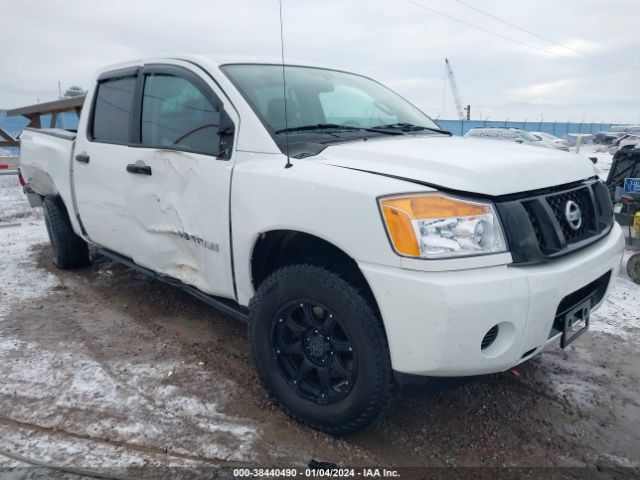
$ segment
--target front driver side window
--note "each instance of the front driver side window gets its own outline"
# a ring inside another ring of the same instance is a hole
[[[142,111],[141,141],[145,146],[184,150],[216,156],[219,154],[220,139],[219,135],[220,113],[221,107],[212,104],[197,87],[186,79],[172,75],[160,73],[154,73],[146,76],[144,88]]]

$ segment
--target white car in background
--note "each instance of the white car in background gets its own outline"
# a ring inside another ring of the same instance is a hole
[[[464,136],[466,138],[477,138],[491,140],[507,141],[533,146],[569,151],[568,147],[543,140],[543,139],[524,130],[508,127],[477,127],[469,130]]]
[[[569,142],[565,139],[556,136],[545,132],[531,132],[532,135],[539,137],[544,141],[553,143],[559,145],[565,146],[569,147]]]

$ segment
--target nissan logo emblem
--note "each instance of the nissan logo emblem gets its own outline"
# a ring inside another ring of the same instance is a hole
[[[571,200],[566,202],[564,214],[565,214],[565,218],[569,226],[572,230],[577,230],[581,227],[582,223],[582,213],[577,203]]]

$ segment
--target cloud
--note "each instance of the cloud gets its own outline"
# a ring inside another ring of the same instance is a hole
[[[635,0],[561,2],[546,0],[535,2],[507,2],[500,0],[465,0],[470,4],[598,59],[593,61],[488,18],[455,2],[419,0],[422,4],[503,35],[561,54],[545,54],[488,34],[434,14],[402,0],[283,0],[286,56],[353,71],[380,79],[433,116],[456,116],[448,85],[443,82],[445,56],[451,60],[464,104],[472,104],[472,113],[481,109],[501,111],[509,104],[529,105],[505,114],[539,116],[541,109],[551,109],[562,117],[574,116],[575,103],[592,112],[597,103],[601,117],[637,122],[639,113],[619,106],[637,98],[637,86],[640,82],[640,63],[634,59],[640,48],[640,37],[635,33],[640,22],[640,4]],[[164,0],[112,0],[108,2],[89,2],[78,0],[3,0],[1,10],[0,44],[3,48],[3,70],[0,79],[0,108],[7,108],[57,98],[58,80],[64,88],[74,83],[88,87],[95,69],[105,65],[134,58],[180,53],[238,54],[256,56],[280,56],[280,33],[277,0],[186,0],[179,2]]]
[[[579,85],[584,80],[580,79],[570,79],[568,78],[545,83],[534,84],[518,87],[509,91],[510,94],[516,97],[525,98],[533,98],[541,100],[556,98],[561,95],[565,95],[570,96],[572,92],[576,91]]]
[[[564,42],[560,45],[553,45],[547,48],[550,51],[556,54],[584,59],[593,59],[593,56],[604,49],[603,43],[577,38],[579,39],[574,39]]]

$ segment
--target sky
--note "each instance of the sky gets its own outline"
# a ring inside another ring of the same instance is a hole
[[[445,76],[444,58],[450,59],[463,105],[470,104],[472,119],[640,123],[640,0],[535,0],[282,0],[285,59],[306,61],[368,75],[385,83],[435,118],[456,118],[455,104]],[[102,2],[74,0],[0,0],[0,110],[58,98],[58,81],[64,89],[73,84],[88,88],[95,71],[104,65],[144,57],[184,53],[261,56],[281,56],[278,0],[111,0]]]

